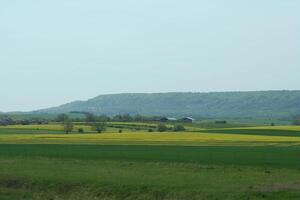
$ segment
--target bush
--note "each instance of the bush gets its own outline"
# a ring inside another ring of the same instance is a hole
[[[219,121],[215,121],[216,124],[227,124],[227,121],[221,121],[223,120]]]
[[[84,129],[83,128],[79,128],[78,131],[78,133],[84,133]]]
[[[184,131],[185,131],[185,127],[182,125],[175,125],[173,129],[175,132]]]
[[[157,127],[157,131],[160,132],[164,132],[168,130],[167,126],[163,124],[159,124]]]
[[[118,132],[121,133],[123,132],[121,128]]]
[[[148,129],[148,132],[153,132],[153,129]]]

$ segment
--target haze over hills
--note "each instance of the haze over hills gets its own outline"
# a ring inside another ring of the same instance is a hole
[[[154,93],[150,94],[146,93],[119,94],[105,95],[101,95],[86,101],[77,101],[69,103],[56,107],[35,111],[39,113],[65,113],[74,111],[89,112],[96,114],[116,115],[119,114],[139,114],[153,116],[172,116],[177,117],[182,116],[205,117],[288,117],[296,114],[300,114],[300,91],[256,91],[254,92],[222,92],[200,93]]]

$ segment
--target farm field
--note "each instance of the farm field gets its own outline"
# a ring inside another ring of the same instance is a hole
[[[108,127],[106,131],[100,134],[94,133],[89,125],[77,124],[73,132],[65,135],[60,124],[4,126],[0,128],[0,200],[39,199],[166,199],[300,199],[300,126],[291,126],[225,127],[208,129],[187,125],[186,131],[178,132],[148,132],[146,128],[155,126],[155,124],[121,123],[114,123],[119,128]],[[86,133],[76,133],[77,128],[83,128]],[[121,134],[119,125],[124,125]],[[132,126],[140,128],[134,130]]]

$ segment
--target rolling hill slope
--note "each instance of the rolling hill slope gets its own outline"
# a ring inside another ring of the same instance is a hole
[[[86,101],[76,101],[56,107],[35,111],[39,113],[64,113],[74,111],[80,111],[89,112],[97,114],[105,114],[109,115],[124,114],[132,114],[176,116],[182,116],[187,115],[195,117],[288,117],[294,114],[300,114],[300,91],[261,91],[257,92],[223,92],[201,93],[158,93],[148,94],[144,93],[130,94],[101,95]]]

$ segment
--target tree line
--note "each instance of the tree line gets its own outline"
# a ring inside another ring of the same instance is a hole
[[[83,118],[72,118],[72,121],[75,122],[96,122],[94,121],[103,122],[144,122],[157,121],[162,118],[164,118],[161,116],[145,116],[137,114],[138,115],[132,115],[134,116],[128,114],[120,115],[116,115],[111,117],[106,115],[95,115],[91,113],[84,113],[85,117]],[[53,120],[56,122],[63,122],[67,114],[60,114]]]
[[[99,117],[89,113],[86,116],[85,121],[86,125],[92,126],[92,130],[98,132],[96,133],[101,133],[106,130],[107,124],[106,122],[109,122],[106,117],[104,121],[103,118],[99,118]],[[59,114],[57,117],[56,121],[62,123],[63,127],[65,133],[68,134],[74,130],[74,120],[73,120],[66,114]],[[178,124],[174,125],[173,127],[169,127],[162,123],[159,123],[155,129],[157,132],[173,131],[177,132],[186,130],[185,129],[184,125]],[[82,133],[85,131],[81,128],[79,128],[77,132]],[[122,116],[123,121],[127,117],[129,117],[127,115],[123,116],[121,115],[117,117]],[[149,130],[148,128],[148,132],[152,132],[155,130],[154,129],[150,128]],[[120,129],[118,133],[122,133],[122,129]]]
[[[84,121],[88,122],[86,123],[92,127],[92,130],[97,131],[95,132],[100,133],[106,129],[106,125],[105,122],[102,122],[97,119],[96,116],[92,115],[93,114],[89,114],[86,116],[86,120]],[[74,123],[73,125],[74,120],[73,120],[66,114],[59,114],[57,117],[56,121],[59,122],[61,122],[63,125],[64,132],[67,134],[73,131],[74,129]],[[81,128],[79,128],[78,131],[79,133],[83,133],[85,131]]]

